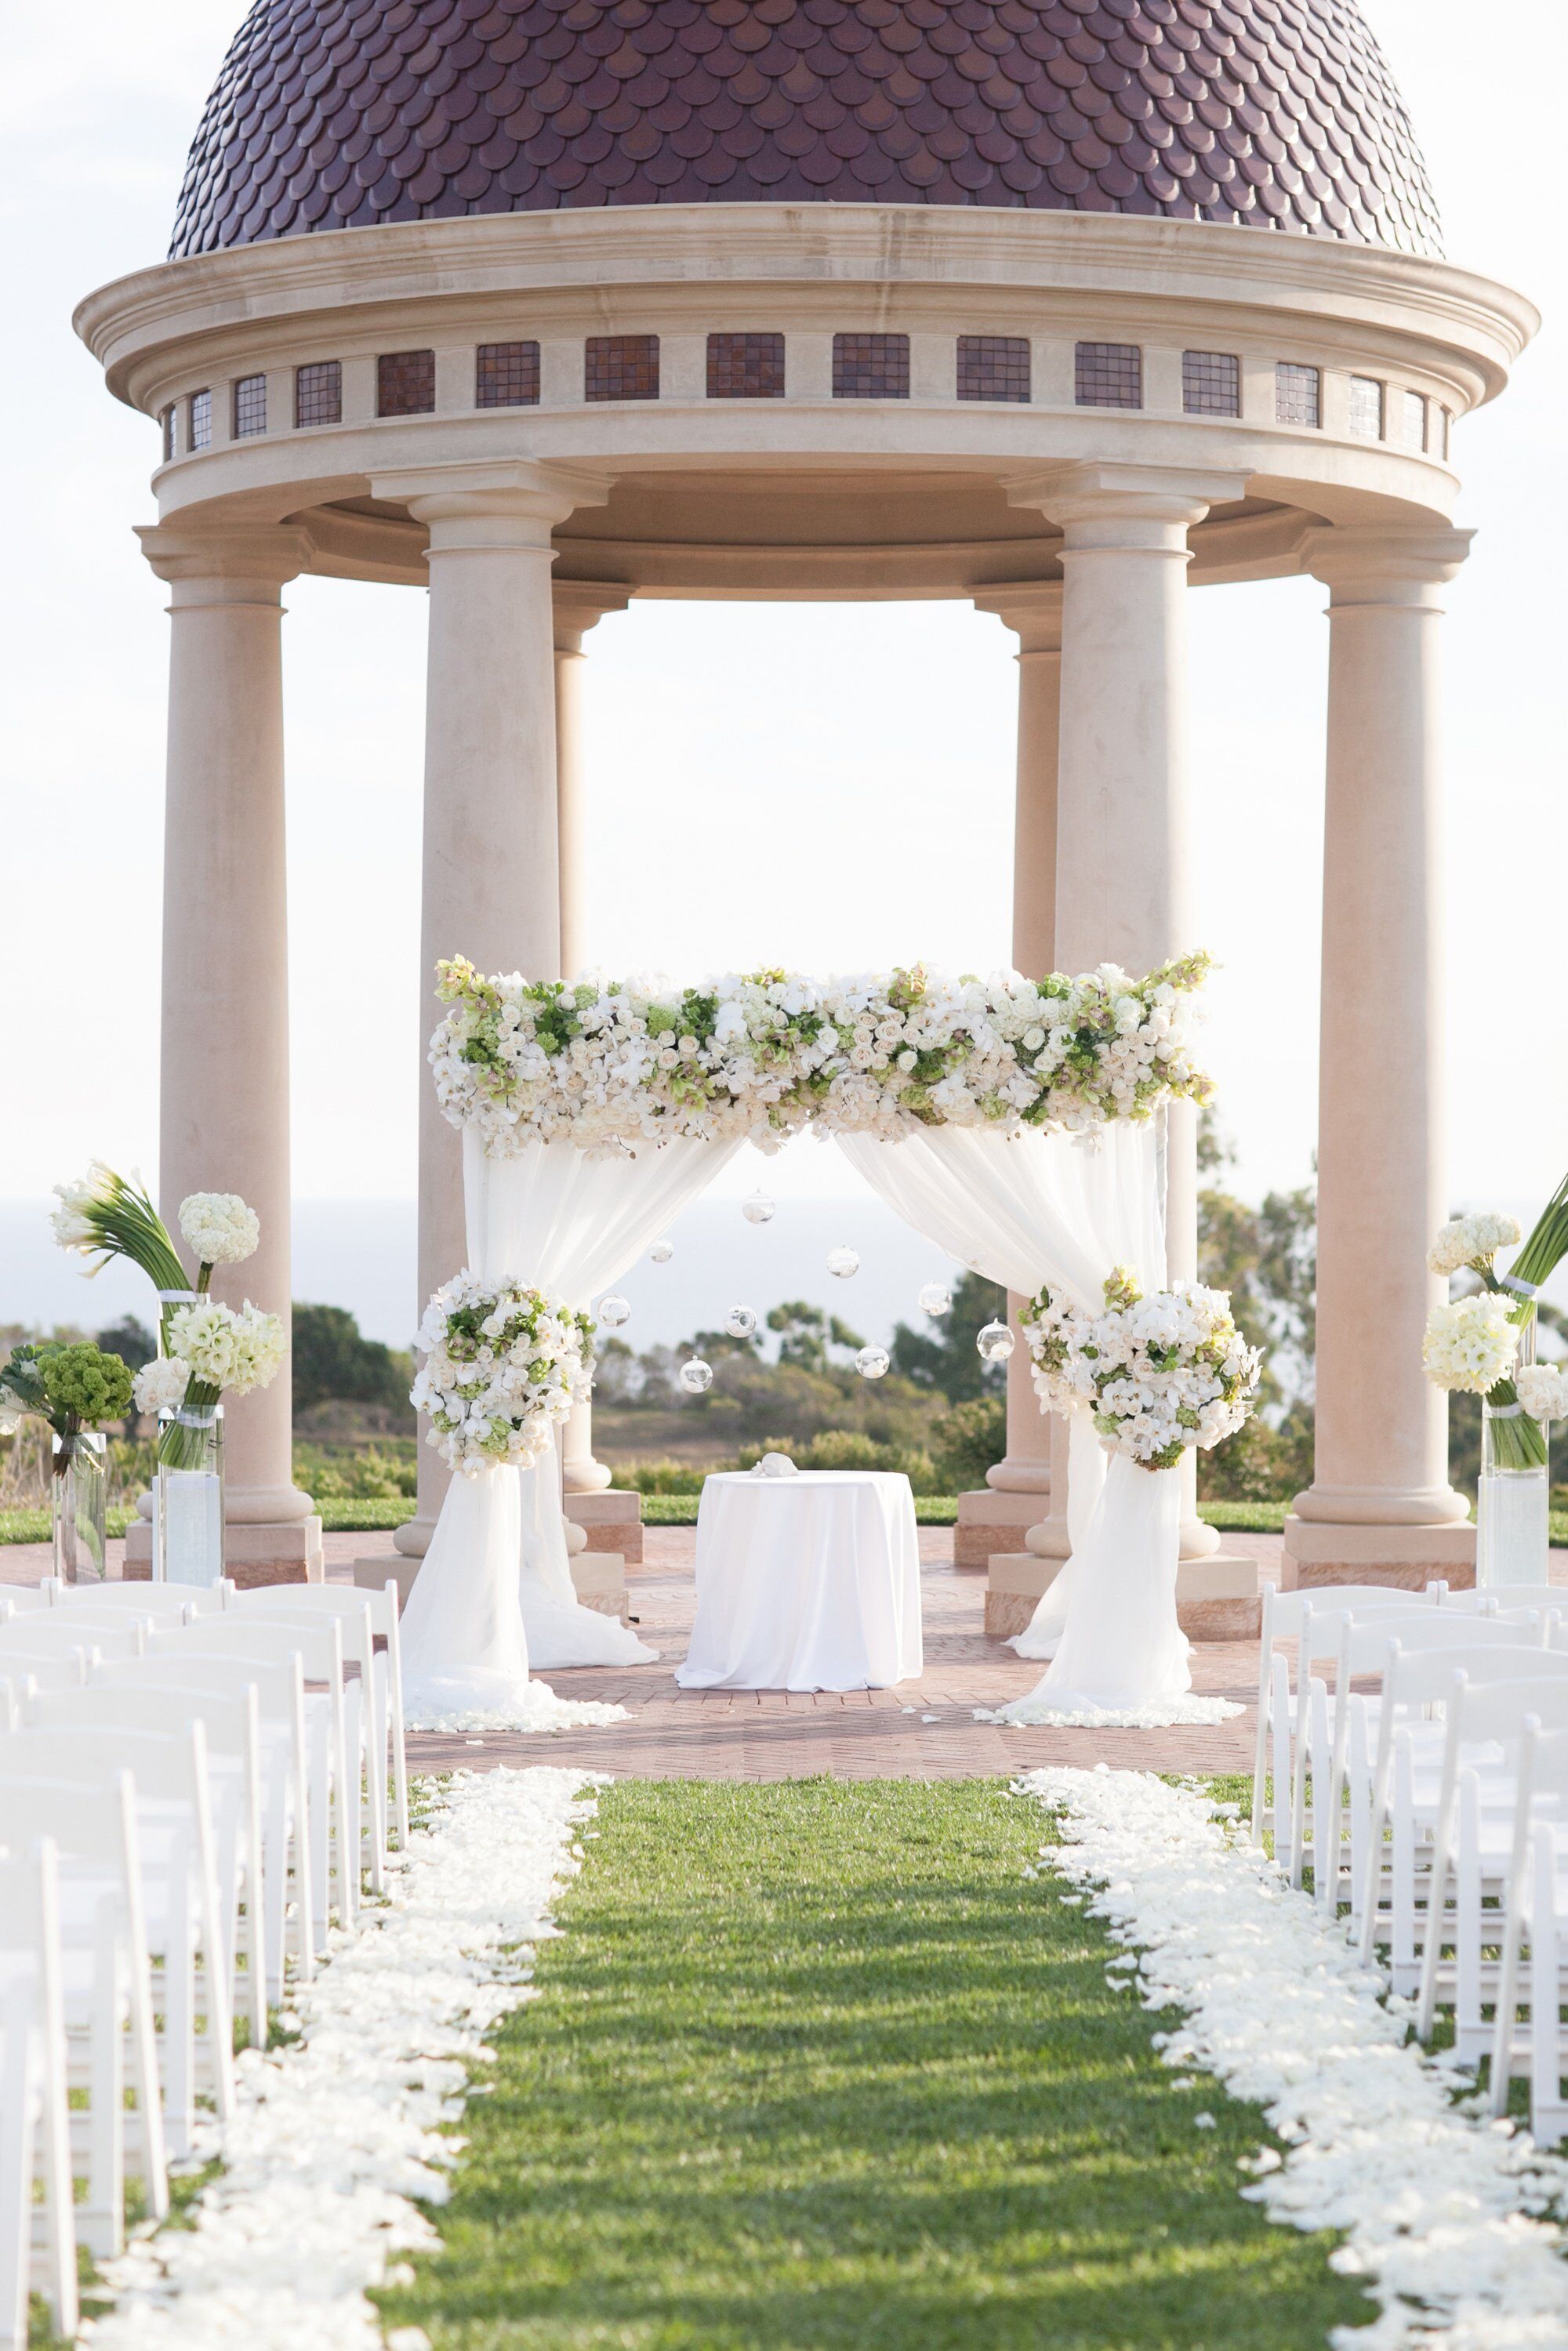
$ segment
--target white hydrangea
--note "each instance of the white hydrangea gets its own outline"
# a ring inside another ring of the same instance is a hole
[[[751,1141],[771,1150],[805,1127],[894,1138],[944,1123],[1000,1129],[1085,1130],[1119,1117],[1144,1117],[1173,1094],[1204,1102],[1211,1089],[1194,1055],[1197,998],[1210,960],[1196,953],[1136,981],[1113,965],[1075,977],[948,979],[918,969],[818,980],[793,974],[723,975],[683,989],[657,977],[585,981],[574,987],[525,982],[517,974],[487,979],[460,959],[440,966],[440,996],[448,1008],[429,1051],[443,1112],[453,1123],[476,1125],[489,1154],[507,1156],[537,1139],[569,1138],[589,1152],[633,1151],[674,1138]]]
[[[148,1415],[179,1407],[184,1400],[191,1375],[190,1364],[178,1355],[154,1359],[142,1366],[133,1377],[133,1399],[138,1412]]]
[[[1568,1417],[1568,1375],[1563,1366],[1554,1363],[1541,1363],[1519,1367],[1513,1374],[1517,1398],[1529,1416],[1542,1423]]]
[[[57,1243],[67,1249],[86,1250],[99,1247],[99,1235],[86,1213],[90,1207],[106,1204],[113,1198],[115,1180],[113,1172],[103,1162],[93,1160],[84,1178],[53,1186],[59,1206],[51,1215],[51,1225]]]
[[[1440,1388],[1484,1395],[1512,1372],[1517,1357],[1519,1332],[1511,1318],[1517,1303],[1496,1292],[1484,1290],[1437,1307],[1429,1318],[1423,1343],[1423,1359],[1428,1378]]]
[[[199,1193],[189,1196],[181,1203],[178,1218],[182,1234],[202,1265],[212,1266],[242,1262],[254,1254],[260,1241],[259,1217],[237,1194]]]
[[[1118,1268],[1105,1283],[1105,1309],[1092,1315],[1042,1290],[1021,1322],[1034,1364],[1034,1382],[1045,1410],[1063,1412],[1087,1405],[1102,1437],[1149,1469],[1173,1468],[1189,1445],[1209,1450],[1239,1429],[1253,1412],[1261,1357],[1237,1332],[1228,1294],[1197,1283],[1178,1282],[1166,1291],[1143,1296],[1128,1270]]]
[[[465,1270],[434,1295],[415,1343],[426,1358],[411,1390],[411,1402],[432,1421],[427,1439],[453,1468],[472,1477],[502,1463],[528,1468],[550,1447],[555,1427],[591,1390],[592,1323],[588,1317],[548,1300],[539,1290],[514,1282],[484,1280]]]
[[[1448,1277],[1469,1266],[1489,1266],[1497,1249],[1519,1243],[1521,1231],[1515,1218],[1493,1212],[1477,1212],[1448,1221],[1440,1229],[1428,1254],[1428,1267],[1432,1272]]]
[[[208,1297],[174,1310],[168,1322],[168,1343],[172,1353],[185,1359],[196,1385],[240,1396],[269,1384],[283,1363],[287,1342],[281,1318],[249,1304],[237,1311]]]

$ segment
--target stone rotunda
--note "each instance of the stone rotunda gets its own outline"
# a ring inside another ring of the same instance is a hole
[[[1446,1471],[1444,1401],[1421,1374],[1427,1234],[1448,1208],[1441,1160],[1437,711],[1442,590],[1467,556],[1453,458],[1464,418],[1500,392],[1538,319],[1522,298],[1444,261],[1437,211],[1400,98],[1349,0],[257,0],[226,57],[190,155],[169,258],[89,296],[76,319],[116,396],[146,413],[160,436],[156,518],[141,534],[172,613],[163,951],[162,1176],[166,1200],[197,1186],[242,1190],[264,1220],[246,1286],[268,1308],[288,1309],[289,1142],[282,726],[282,590],[301,571],[429,593],[421,972],[456,950],[486,967],[574,975],[595,868],[615,847],[584,835],[578,770],[586,632],[635,598],[968,599],[1018,635],[1019,680],[1013,961],[1031,974],[1114,958],[1137,970],[1195,943],[1187,893],[1186,590],[1312,574],[1326,586],[1330,654],[1322,947],[1317,1471],[1286,1530],[1297,1576],[1465,1574],[1473,1538]],[[1064,1488],[1016,1352],[1006,1458],[965,1507],[959,1557],[992,1561],[988,1622],[1012,1630],[1065,1550]],[[287,1379],[232,1410],[229,1550],[242,1572],[298,1575],[319,1561],[319,1522],[292,1482]],[[423,1061],[434,1002],[408,1045],[422,1112],[419,1293],[410,1315],[463,1259],[458,1139],[440,1120]],[[634,1544],[636,1498],[608,1495],[583,1413],[566,1448],[569,1510],[605,1552]],[[1249,1582],[1188,1509],[1182,1588],[1190,1603],[1240,1597]],[[1195,1264],[1195,1138],[1178,1117],[1169,1156],[1173,1272]],[[420,1501],[398,1550],[423,1552],[445,1473],[423,1447]]]

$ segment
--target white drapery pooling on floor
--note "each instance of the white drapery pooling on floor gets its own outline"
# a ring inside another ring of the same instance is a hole
[[[1117,1121],[1084,1135],[1031,1133],[1006,1141],[979,1129],[946,1125],[891,1141],[841,1135],[840,1147],[883,1200],[919,1232],[992,1280],[1028,1298],[1046,1287],[1093,1312],[1102,1309],[1103,1280],[1119,1263],[1134,1270],[1146,1292],[1166,1285],[1164,1113],[1145,1122]],[[1175,1614],[1180,1515],[1178,1473],[1149,1470],[1120,1455],[1108,1467],[1087,1409],[1071,1416],[1069,1495],[1071,1555],[1014,1645],[1022,1656],[1052,1660],[1037,1690],[1017,1704],[1021,1717],[1148,1709],[1191,1690],[1187,1646]]]
[[[515,1710],[525,1723],[557,1700],[528,1678],[529,1669],[648,1662],[655,1654],[618,1621],[577,1603],[566,1549],[557,1455],[555,1448],[526,1472],[503,1466],[453,1479],[402,1622],[404,1673],[412,1710],[421,1715]],[[568,1142],[532,1142],[512,1158],[488,1156],[476,1129],[464,1131],[465,1207],[469,1269],[483,1280],[518,1279],[572,1307],[581,1307],[625,1273],[670,1221],[706,1187],[738,1145],[678,1139],[638,1155],[593,1159]]]

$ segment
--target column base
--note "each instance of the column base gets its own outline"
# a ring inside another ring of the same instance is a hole
[[[1257,1561],[1242,1555],[1221,1552],[1199,1561],[1182,1562],[1178,1568],[1176,1590],[1177,1620],[1182,1631],[1194,1642],[1238,1641],[1260,1636],[1261,1617]],[[990,1637],[1005,1640],[1026,1629],[1041,1595],[1052,1584],[1064,1562],[1030,1552],[993,1554],[988,1562],[984,1629]]]
[[[1036,1491],[1016,1491],[988,1487],[961,1493],[957,1499],[957,1520],[954,1531],[954,1563],[959,1570],[983,1571],[991,1553],[1009,1538],[1020,1539],[1049,1506],[1049,1496]]]
[[[575,1593],[581,1604],[625,1622],[628,1614],[624,1558],[618,1552],[585,1552],[571,1556],[570,1562]],[[356,1588],[380,1592],[389,1581],[397,1584],[400,1612],[405,1606],[423,1562],[398,1552],[361,1556],[353,1562],[353,1581]]]
[[[641,1564],[643,1558],[643,1531],[642,1522],[642,1495],[636,1491],[610,1490],[596,1492],[568,1492],[562,1499],[566,1519],[584,1531],[589,1553],[620,1554],[627,1564]]]
[[[1419,1591],[1432,1578],[1441,1578],[1458,1588],[1473,1587],[1477,1529],[1469,1523],[1383,1525],[1307,1520],[1291,1511],[1284,1521],[1282,1586],[1288,1590],[1343,1582],[1368,1583]]]
[[[321,1518],[314,1514],[304,1519],[268,1523],[226,1522],[225,1531],[225,1570],[242,1589],[277,1583],[321,1582],[325,1576]],[[152,1528],[148,1520],[133,1519],[127,1532],[124,1573],[126,1580],[149,1580],[152,1573]]]

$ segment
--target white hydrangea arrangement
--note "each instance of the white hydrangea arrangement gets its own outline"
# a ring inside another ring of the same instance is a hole
[[[1517,1361],[1520,1332],[1514,1318],[1515,1302],[1500,1292],[1484,1290],[1441,1305],[1429,1317],[1423,1343],[1423,1358],[1428,1378],[1444,1389],[1486,1395],[1511,1374]]]
[[[1494,1212],[1477,1212],[1449,1220],[1440,1228],[1427,1255],[1429,1270],[1448,1277],[1468,1267],[1484,1275],[1490,1273],[1496,1249],[1518,1243],[1521,1231],[1515,1218]]]
[[[254,1255],[260,1242],[260,1227],[257,1216],[238,1194],[200,1193],[186,1196],[177,1214],[182,1234],[205,1272],[219,1264],[241,1263]],[[198,1276],[198,1290],[207,1288]]]
[[[1239,1429],[1254,1411],[1261,1357],[1235,1327],[1228,1294],[1194,1282],[1177,1281],[1168,1290],[1144,1295],[1130,1270],[1119,1266],[1104,1282],[1104,1310],[1092,1315],[1042,1290],[1020,1320],[1034,1364],[1034,1382],[1045,1410],[1062,1412],[1088,1405],[1101,1437],[1149,1470],[1176,1468],[1188,1446],[1210,1450]]]
[[[513,1281],[484,1280],[465,1270],[434,1295],[415,1343],[426,1359],[413,1383],[410,1401],[431,1419],[427,1439],[454,1469],[472,1477],[502,1463],[528,1468],[549,1447],[555,1427],[591,1390],[593,1324],[587,1315],[548,1300],[539,1290]]]
[[[917,968],[823,981],[781,971],[722,976],[684,989],[654,978],[537,983],[514,976],[486,978],[461,957],[438,966],[438,995],[448,1007],[429,1050],[442,1110],[452,1123],[476,1125],[489,1153],[504,1156],[537,1139],[567,1138],[593,1152],[631,1150],[681,1136],[709,1140],[747,1139],[771,1150],[805,1127],[891,1138],[936,1124],[1084,1130],[1115,1118],[1143,1118],[1173,1095],[1204,1102],[1213,1089],[1195,1059],[1196,999],[1212,960],[1197,952],[1135,979],[1112,964],[1078,977],[946,978]]]

